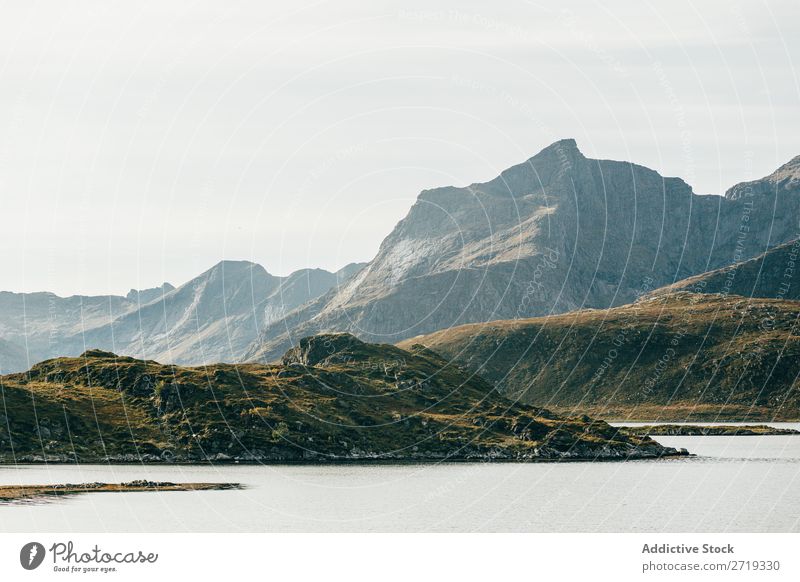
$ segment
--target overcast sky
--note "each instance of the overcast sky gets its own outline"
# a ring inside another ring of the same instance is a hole
[[[800,152],[800,81],[800,8],[795,0],[764,2],[575,2],[340,2],[19,2],[3,2],[0,23],[0,291],[50,290],[63,295],[120,293],[169,281],[179,285],[222,259],[249,259],[280,275],[306,266],[336,269],[352,261],[367,261],[423,188],[487,180],[558,139],[573,136],[586,156],[630,160],[687,180],[698,193],[719,194],[736,182],[763,176]]]

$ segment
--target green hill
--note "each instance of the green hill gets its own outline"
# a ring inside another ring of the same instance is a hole
[[[650,294],[654,297],[683,291],[699,293],[713,293],[751,297],[794,300],[800,300],[800,238],[777,246],[751,259],[685,279],[668,286],[657,289]]]
[[[712,419],[743,420],[800,419],[800,339],[798,321],[800,302],[684,293],[647,298],[633,304],[607,310],[584,310],[556,316],[466,325],[407,340],[401,346],[420,343],[495,383],[500,391],[513,398],[564,413],[586,413],[605,419],[660,420]]]
[[[8,463],[38,461],[83,461],[139,462],[178,461],[323,462],[349,460],[525,460],[641,458],[677,453],[645,437],[623,435],[607,424],[583,418],[563,419],[543,410],[508,401],[482,379],[464,373],[427,349],[403,350],[393,346],[366,344],[345,333],[306,338],[277,365],[215,365],[195,368],[168,366],[93,350],[78,357],[49,360],[33,367],[28,373],[0,377],[3,398],[0,404],[0,461]]]

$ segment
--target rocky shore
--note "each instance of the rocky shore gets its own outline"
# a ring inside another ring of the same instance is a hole
[[[661,425],[653,425],[629,427],[623,427],[624,433],[641,436],[719,436],[798,435],[800,431],[786,428],[778,428],[765,425],[751,425],[747,426],[725,425],[702,426],[694,425],[665,424]]]

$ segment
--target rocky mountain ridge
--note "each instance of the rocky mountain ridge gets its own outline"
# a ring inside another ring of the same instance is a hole
[[[334,274],[321,269],[303,269],[284,277],[272,276],[262,266],[246,261],[222,261],[197,277],[176,288],[168,283],[149,290],[132,290],[125,296],[76,296],[63,298],[50,293],[0,293],[0,343],[0,369],[5,373],[24,370],[32,363],[55,357],[77,355],[90,347],[173,363],[200,364],[220,361],[237,362],[244,351],[257,337],[263,327],[299,306],[342,283],[360,268],[360,264],[350,264]]]
[[[413,207],[383,242],[376,257],[353,279],[267,327],[246,355],[252,361],[273,361],[303,336],[330,331],[348,331],[368,341],[390,342],[467,323],[540,316],[588,308],[603,309],[629,303],[654,289],[761,254],[775,245],[797,238],[800,195],[797,158],[766,178],[733,187],[726,196],[698,195],[681,179],[660,176],[657,172],[633,163],[585,158],[573,140],[561,140],[520,165],[507,169],[490,182],[422,191]]]

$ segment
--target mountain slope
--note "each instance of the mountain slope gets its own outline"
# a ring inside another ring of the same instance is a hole
[[[24,349],[8,341],[0,339],[0,374],[8,373],[26,368],[28,363],[26,353]]]
[[[769,197],[790,195],[800,189],[800,156],[797,156],[771,174],[763,178],[738,184],[730,188],[725,194],[725,198],[735,200],[753,198],[764,196]]]
[[[606,310],[585,310],[556,316],[461,326],[401,342],[402,347],[418,342],[495,383],[505,395],[562,412],[576,410],[606,419],[673,420],[730,418],[736,420],[800,420],[800,302],[715,295],[680,293],[641,300],[633,304]]]
[[[281,281],[280,285],[269,295],[259,307],[259,311],[264,314],[264,320],[261,327],[283,319],[286,315],[302,305],[323,295],[330,290],[342,284],[356,273],[363,267],[363,263],[352,263],[333,273],[320,269],[303,269],[293,273]],[[241,357],[242,352],[238,352]]]
[[[174,286],[167,282],[158,287],[142,290],[131,289],[126,296],[126,300],[134,302],[138,305],[145,305],[163,297],[165,295],[175,290]]]
[[[278,314],[284,314],[334,287],[361,266],[351,264],[335,274],[319,269],[307,269],[295,272],[284,278],[271,275],[260,265],[246,261],[224,261],[158,300],[113,321],[110,325],[92,330],[80,339],[86,345],[137,357],[187,365],[195,365],[219,362],[236,362],[258,336],[259,331]]]
[[[726,295],[730,294],[748,297],[800,300],[800,238],[773,248],[751,259],[712,271],[688,278],[668,286],[657,289],[649,295],[656,296],[682,291],[701,293],[717,293]]]
[[[269,274],[262,266],[246,261],[223,261],[197,277],[153,302],[114,320],[111,324],[88,331],[82,339],[86,346],[113,351],[132,356],[178,363],[186,361],[201,363],[212,361],[233,361],[237,353],[257,335],[258,316],[257,305],[280,286],[281,279]]]
[[[727,197],[696,195],[682,179],[661,177],[657,172],[631,163],[585,158],[572,139],[556,142],[523,164],[510,168],[491,181],[462,188],[448,187],[424,191],[406,216],[383,242],[376,257],[351,281],[266,328],[246,356],[255,361],[272,361],[302,336],[325,331],[349,331],[369,341],[392,341],[465,323],[544,315],[584,308],[604,308],[625,304],[656,288],[753,256],[796,236],[796,216],[800,215],[800,191],[786,173],[794,175],[794,166],[758,182],[759,187],[746,189],[746,195],[735,188]]]
[[[60,297],[52,293],[22,293],[0,292],[0,339],[8,345],[8,350],[28,355],[22,359],[9,359],[9,368],[3,367],[3,372],[20,371],[27,368],[27,361],[35,362],[54,357],[84,351],[64,345],[63,338],[70,337],[76,338],[70,343],[80,343],[79,339],[83,331],[107,324],[116,318],[137,308],[137,302],[121,296],[82,296]]]
[[[645,437],[628,436],[602,422],[585,419],[561,419],[545,411],[507,401],[482,379],[468,376],[427,350],[404,351],[392,346],[365,344],[349,335],[330,335],[304,339],[279,365],[216,365],[203,368],[182,368],[90,350],[79,358],[50,360],[34,366],[29,373],[0,377],[5,399],[0,404],[0,462],[49,461],[131,461],[192,460],[281,462],[371,459],[418,460],[505,460],[616,459],[654,457],[679,453]]]

